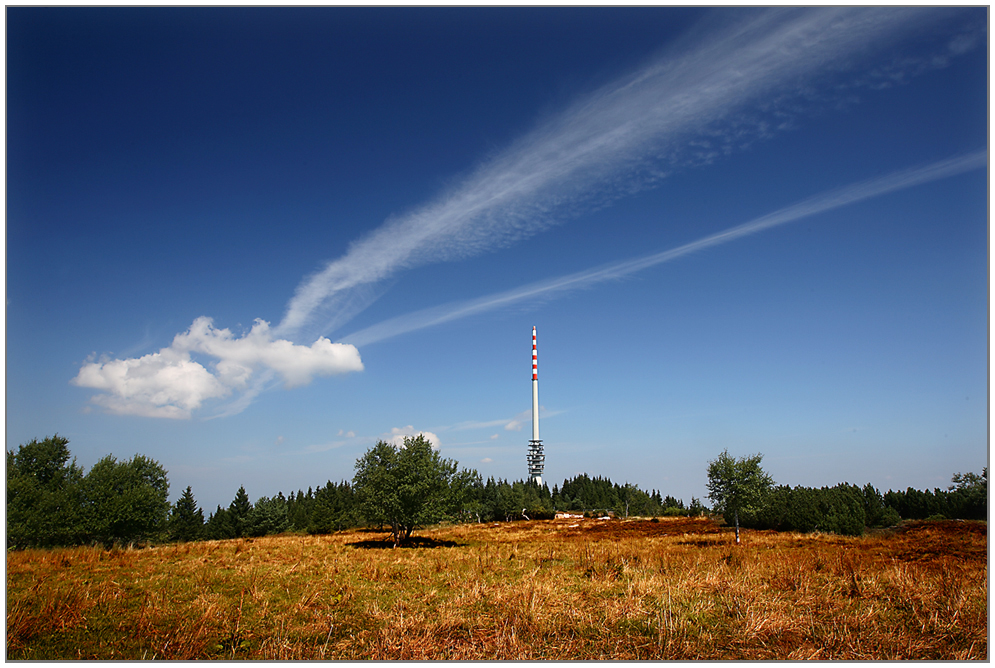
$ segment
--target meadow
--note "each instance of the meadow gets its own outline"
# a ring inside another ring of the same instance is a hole
[[[559,520],[442,526],[416,532],[410,545],[392,550],[384,532],[357,530],[322,536],[286,535],[261,538],[174,544],[143,549],[79,548],[7,552],[7,659],[452,659],[919,659],[987,659],[987,524],[980,521],[919,521],[857,537],[744,530],[742,546],[735,546],[729,529],[705,517],[650,520]]]

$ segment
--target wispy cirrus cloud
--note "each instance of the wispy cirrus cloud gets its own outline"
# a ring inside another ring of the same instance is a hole
[[[481,429],[488,429],[492,427],[505,425],[509,422],[508,418],[503,419],[484,421],[465,421],[449,426],[440,428],[440,431],[457,431]]]
[[[531,424],[532,410],[528,408],[512,417],[485,421],[465,421],[448,426],[438,427],[438,430],[443,432],[488,429],[502,425],[505,431],[521,431],[524,424]],[[561,414],[564,410],[548,411],[544,406],[540,406],[540,417],[545,418]],[[494,439],[498,438],[498,434],[494,434],[489,438]]]
[[[529,284],[521,287],[471,300],[441,305],[389,319],[346,336],[342,340],[361,346],[391,338],[406,333],[512,305],[528,299],[533,303],[610,280],[618,280],[637,272],[697,252],[772,228],[801,220],[811,216],[892,192],[987,167],[987,151],[983,150],[857,183],[819,195],[742,224],[671,249]],[[480,423],[487,427],[492,423]]]
[[[824,102],[854,87],[892,85],[926,69],[941,67],[972,44],[972,33],[957,29],[955,12],[938,13],[928,8],[836,8],[735,12],[739,20],[723,27],[696,33],[639,69],[586,95],[480,165],[460,183],[427,204],[389,221],[353,244],[345,255],[332,261],[299,285],[277,330],[282,335],[293,335],[309,327],[325,332],[342,325],[373,299],[372,285],[414,266],[469,257],[525,239],[554,223],[603,206],[616,199],[651,186],[674,171],[710,162],[783,128],[802,103]],[[909,57],[893,49],[927,27],[948,36],[945,42],[933,45],[928,54]],[[935,30],[943,22],[949,23],[947,32]]]

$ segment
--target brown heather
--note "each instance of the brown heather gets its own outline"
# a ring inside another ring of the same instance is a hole
[[[987,524],[967,522],[920,522],[861,538],[746,531],[742,547],[734,547],[729,531],[707,519],[667,518],[658,522],[577,520],[453,526],[420,531],[414,546],[391,550],[380,533],[355,531],[326,536],[288,536],[182,544],[140,550],[87,548],[15,552],[7,554],[7,659],[794,659],[987,659]]]

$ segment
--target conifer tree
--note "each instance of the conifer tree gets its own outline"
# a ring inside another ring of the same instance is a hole
[[[244,525],[246,535],[255,537],[281,533],[289,529],[289,524],[286,501],[281,492],[277,497],[261,497],[256,503],[248,515]]]
[[[244,486],[240,486],[233,501],[230,505],[228,510],[229,514],[228,518],[231,524],[234,535],[233,537],[243,537],[247,535],[247,522],[252,511],[253,507],[245,490]]]
[[[235,530],[231,520],[231,513],[226,509],[218,505],[215,512],[210,515],[205,525],[203,534],[205,538],[212,540],[219,540],[228,539],[236,537]]]
[[[170,535],[172,540],[185,541],[193,541],[201,538],[204,530],[204,521],[203,510],[197,506],[191,487],[189,485],[173,506],[170,518]]]

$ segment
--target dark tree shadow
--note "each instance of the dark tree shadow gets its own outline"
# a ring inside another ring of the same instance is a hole
[[[449,540],[439,540],[428,537],[411,536],[397,547],[402,548],[425,548],[458,547],[462,544]],[[394,549],[394,544],[393,539],[388,536],[379,540],[364,540],[347,544],[360,549]]]

